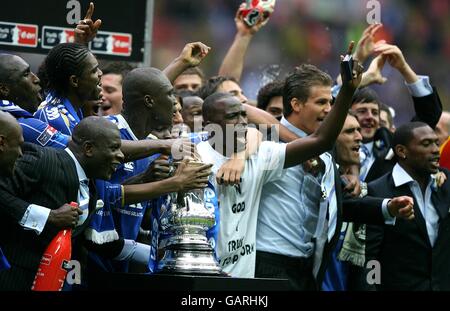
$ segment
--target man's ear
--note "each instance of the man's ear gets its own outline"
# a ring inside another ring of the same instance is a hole
[[[295,97],[293,98],[292,98],[290,103],[291,105],[292,110],[298,113],[299,111],[300,113],[301,107],[303,104]]]
[[[144,98],[144,103],[146,107],[152,109],[155,103],[153,97],[149,95],[145,95]]]
[[[10,93],[10,89],[7,85],[3,84],[0,84],[0,91],[1,97],[2,99],[6,99],[8,98]]]
[[[69,78],[69,83],[72,87],[77,88],[79,83],[79,80],[77,76],[75,75],[71,75]]]
[[[87,157],[92,157],[94,154],[94,148],[95,148],[93,143],[89,141],[85,141],[87,142],[84,142],[83,147],[84,155]]]
[[[403,145],[400,144],[395,146],[395,154],[396,154],[398,158],[402,159],[406,159],[407,157],[408,156],[406,147]]]

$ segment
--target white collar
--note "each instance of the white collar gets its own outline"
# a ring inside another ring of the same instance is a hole
[[[304,137],[308,136],[304,131],[298,128],[292,124],[284,117],[281,118],[280,124],[284,126],[289,130],[295,134],[300,137]]]
[[[72,152],[69,148],[66,148],[65,150],[74,161],[75,165],[76,165],[76,169],[79,181],[79,182],[83,181],[87,181],[90,179],[88,179],[84,170]]]
[[[393,180],[396,187],[398,187],[411,182],[415,181],[400,165],[398,162],[394,167],[392,173]],[[435,177],[434,175],[430,175],[431,179],[429,182],[434,181]]]
[[[298,128],[292,124],[284,117],[281,118],[280,124],[284,126],[289,130],[298,136],[303,138],[309,135],[304,132],[304,131]],[[326,165],[328,171],[329,169],[332,164],[332,159],[331,155],[327,152],[325,152],[319,156]]]

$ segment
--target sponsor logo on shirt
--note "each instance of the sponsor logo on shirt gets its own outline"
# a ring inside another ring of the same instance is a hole
[[[37,139],[37,140],[42,146],[46,146],[47,144],[51,139],[57,132],[57,130],[52,127],[50,125],[46,127],[46,128]]]

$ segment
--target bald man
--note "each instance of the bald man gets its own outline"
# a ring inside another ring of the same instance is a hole
[[[123,141],[133,141],[145,139],[151,133],[161,141],[171,137],[172,120],[176,99],[173,93],[172,85],[164,73],[157,69],[148,67],[135,69],[128,74],[123,83],[124,110],[122,114],[106,117],[118,126]],[[189,168],[184,169],[182,173],[173,177],[170,169],[171,165],[167,158],[157,160],[155,164],[151,162],[161,155],[156,155],[151,158],[147,158],[125,163],[121,165],[112,177],[111,182],[118,183],[123,183],[133,177],[144,172],[150,164],[154,165],[154,171],[159,178],[153,184],[152,188],[156,194],[159,190],[159,195],[174,191],[178,183],[175,179],[179,180],[184,179],[181,185],[186,190],[198,187],[200,183],[195,182],[201,179],[193,177],[196,172]],[[125,204],[120,208],[114,208],[112,211],[115,227],[119,236],[128,240],[136,240],[139,232],[143,217],[148,207],[148,197],[132,204]],[[121,266],[115,264],[113,270],[122,272],[127,271],[126,263]],[[131,185],[124,186],[125,194],[125,199],[129,198],[128,189]],[[205,184],[209,173],[209,168],[203,174]],[[96,187],[103,188],[100,180]],[[208,167],[199,168],[198,173],[202,174],[201,170]],[[109,264],[102,264],[103,267],[112,266]],[[104,261],[104,257],[97,260]],[[167,186],[162,187],[165,183]]]
[[[59,148],[65,148],[71,137],[63,134],[52,127],[46,122],[34,118],[33,114],[42,100],[40,93],[41,90],[39,78],[31,71],[28,63],[20,57],[9,54],[0,54],[0,110],[11,113],[17,120],[22,127],[25,141],[35,143],[43,146],[47,146]]]
[[[68,227],[74,227],[73,236],[77,237],[87,226],[89,216],[95,208],[97,202],[90,178],[100,178],[109,179],[116,166],[123,160],[123,155],[120,149],[121,142],[117,127],[105,119],[91,117],[82,122],[78,128],[74,130],[73,139],[67,149],[42,148],[31,144],[24,145],[24,154],[16,163],[14,175],[9,181],[11,192],[17,196],[40,206],[45,206],[49,209],[42,211],[43,217],[32,222],[41,222],[42,232],[38,235],[31,231],[25,230],[16,222],[4,220],[0,228],[0,242],[4,247],[5,254],[11,263],[12,268],[0,273],[0,289],[30,290],[43,252],[60,228],[47,223],[51,211],[66,203],[73,201],[79,203],[79,208],[70,208],[69,211],[78,214]],[[73,258],[77,259],[80,246],[75,238],[73,248]],[[25,213],[24,218],[33,216]],[[86,189],[81,185],[86,184]]]

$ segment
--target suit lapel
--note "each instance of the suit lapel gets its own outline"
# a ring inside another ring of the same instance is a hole
[[[67,197],[76,202],[78,199],[79,180],[75,164],[73,160],[67,152],[63,151],[57,154],[63,164],[62,166],[64,169],[60,170],[63,172],[65,179],[67,183],[66,191]],[[69,203],[71,202],[66,202]]]
[[[386,147],[386,143],[382,143],[380,147],[378,146],[380,141],[384,141],[385,140],[375,139],[373,149],[373,153],[375,160],[370,169],[365,179],[366,182],[370,182],[382,176],[390,171],[393,166],[392,160],[385,160],[386,156],[388,153],[390,148]]]
[[[391,180],[393,187],[394,191],[393,193],[393,197],[406,196],[404,195],[411,196],[414,200],[414,212],[415,216],[414,220],[419,228],[424,238],[427,242],[427,243],[431,248],[431,245],[428,234],[426,226],[426,223],[424,218],[417,203],[417,201],[415,197],[411,191],[409,186],[406,184],[399,187],[395,187],[391,174]]]
[[[90,179],[89,182],[89,203],[88,207],[89,211],[89,215],[85,222],[80,226],[75,228],[73,232],[73,237],[77,236],[85,230],[88,226],[91,220],[93,215],[94,215],[97,202],[97,193],[94,180]]]
[[[382,152],[375,148],[374,149],[375,160],[374,162],[370,168],[368,173],[365,179],[366,182],[370,182],[382,176],[389,171],[388,168],[390,168],[390,162],[389,160],[385,160],[385,156]]]
[[[440,220],[444,219],[448,216],[450,204],[446,198],[450,197],[446,194],[446,189],[443,189],[439,188],[438,191],[433,191],[431,199],[434,207],[436,210],[439,216]]]

